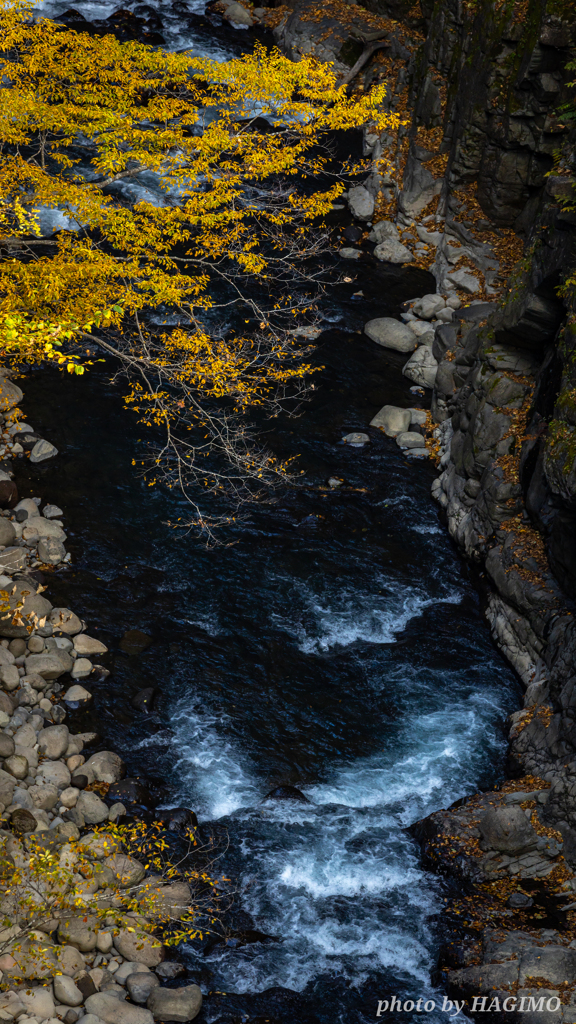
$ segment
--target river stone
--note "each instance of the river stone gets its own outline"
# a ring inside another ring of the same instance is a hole
[[[113,835],[102,832],[96,832],[85,835],[81,840],[80,845],[90,860],[95,860],[99,861],[111,856],[117,852],[119,847],[119,842]]]
[[[349,259],[359,259],[362,254],[361,250],[356,249],[352,247],[345,247],[339,250],[339,254],[342,258]]]
[[[66,725],[62,724],[47,727],[40,732],[38,741],[40,754],[52,760],[58,760],[64,755],[67,749],[69,741],[69,731]]]
[[[353,432],[344,436],[342,439],[346,444],[352,447],[362,447],[371,440],[368,435],[362,432]]]
[[[405,409],[389,405],[385,405],[370,422],[370,426],[380,429],[389,437],[393,437],[409,428],[411,420],[410,411]]]
[[[14,777],[4,770],[0,769],[0,801],[6,808],[12,803],[12,799],[16,783]]]
[[[2,732],[0,735],[0,758],[7,758],[14,754],[15,750],[15,746],[14,739],[9,735]]]
[[[19,835],[30,833],[35,831],[37,826],[37,821],[32,812],[20,807],[12,812],[10,822],[12,831]]]
[[[413,354],[404,366],[402,370],[402,374],[422,387],[433,388],[435,381],[438,368],[438,364],[432,353],[432,350],[426,345],[421,345]]]
[[[375,247],[374,254],[378,260],[395,264],[404,264],[414,261],[414,256],[410,250],[404,245],[398,241],[391,239],[386,239]]]
[[[67,766],[60,761],[45,761],[39,765],[37,777],[41,777],[45,783],[53,785],[59,789],[64,789],[71,785],[71,775]]]
[[[61,920],[58,926],[58,937],[61,944],[67,944],[73,946],[81,952],[92,952],[96,947],[96,942],[98,919],[93,915],[84,915],[81,917],[72,917]]]
[[[119,781],[125,775],[125,766],[123,761],[118,755],[111,751],[101,751],[92,755],[88,760],[83,768],[87,768],[92,770],[97,780],[111,785]]]
[[[237,2],[235,2],[228,5],[222,16],[226,20],[233,24],[241,25],[249,27],[253,25],[254,23],[253,19],[247,9]]]
[[[18,610],[19,616],[26,620],[28,625],[43,626],[52,608],[51,603],[41,595],[36,593],[37,584],[33,581],[17,580],[8,587],[9,598],[8,600],[9,608],[0,612],[0,636],[7,637],[28,639],[29,631],[26,625],[13,624],[14,611]]]
[[[364,331],[367,336],[378,344],[386,348],[405,353],[414,351],[416,340],[414,334],[408,326],[393,318],[386,317],[374,319],[366,323]]]
[[[434,293],[429,293],[420,298],[412,305],[411,312],[416,316],[427,321],[431,320],[441,309],[445,308],[446,304],[445,300],[441,295]]]
[[[126,987],[133,1002],[139,1005],[145,1005],[153,990],[158,987],[160,983],[156,975],[149,971],[144,973],[139,971],[129,975],[126,980]]]
[[[348,193],[348,203],[351,213],[356,219],[364,221],[371,221],[374,213],[375,203],[374,198],[363,185],[359,185],[350,189]]]
[[[75,704],[84,703],[92,699],[92,694],[84,687],[79,684],[75,684],[68,689],[64,695],[63,699],[67,703]],[[74,678],[74,672],[72,674]]]
[[[198,1015],[202,1006],[202,994],[198,985],[190,985],[176,989],[160,988],[154,990],[149,997],[147,1005],[152,1012],[155,1020],[187,1023]]]
[[[58,789],[52,784],[46,784],[42,785],[34,785],[28,788],[28,792],[31,797],[33,803],[36,808],[48,811],[52,810],[58,801]]]
[[[42,1021],[48,1018],[54,1018],[56,1011],[53,997],[49,988],[42,985],[36,987],[23,989],[18,992],[18,995],[24,1004],[27,1013],[31,1016],[35,1016]]]
[[[3,688],[8,691],[13,691],[17,689],[20,684],[20,678],[18,668],[14,665],[2,665],[0,668],[0,680]]]
[[[485,848],[497,850],[504,853],[519,853],[532,847],[537,843],[538,836],[521,807],[512,805],[492,808],[480,819],[479,826]]]
[[[102,991],[88,997],[85,1004],[88,1014],[93,1014],[106,1024],[153,1024],[154,1018],[150,1010],[143,1007],[139,1007],[124,1001],[113,992]]]
[[[103,654],[107,653],[108,649],[100,640],[91,637],[84,633],[80,633],[74,637],[73,646],[77,653],[82,656],[87,656],[97,654]]]
[[[127,855],[120,853],[109,856],[104,860],[104,864],[113,872],[116,881],[120,888],[126,888],[139,884],[144,878],[146,873],[143,865],[137,860]]]
[[[46,440],[42,439],[37,441],[32,450],[30,456],[30,461],[35,464],[46,460],[52,458],[58,454],[57,448]]]
[[[69,635],[74,635],[81,632],[82,628],[82,623],[76,614],[67,608],[57,607],[52,609],[49,616],[49,621],[53,628]]]
[[[165,885],[157,886],[147,883],[142,893],[142,900],[145,904],[149,899],[150,905],[145,906],[145,912],[149,917],[164,919],[168,917],[172,920],[180,920],[186,915],[190,908],[191,898],[191,892],[189,883],[182,881],[176,881]]]
[[[82,679],[86,678],[91,674],[93,667],[92,663],[89,659],[82,657],[76,658],[76,660],[71,670],[71,676],[75,679]]]
[[[18,547],[9,547],[0,552],[0,570],[6,573],[10,574],[26,567],[26,549]]]
[[[396,442],[401,449],[415,449],[424,447],[424,439],[421,433],[410,431],[406,431],[397,435]]]
[[[23,398],[23,391],[7,377],[2,376],[0,379],[0,412],[5,413],[19,404]]]
[[[47,680],[52,680],[56,679],[66,671],[59,657],[54,653],[44,653],[28,656],[25,661],[26,674],[37,674]]]
[[[368,237],[369,241],[380,244],[387,240],[399,243],[399,230],[393,222],[386,220],[381,220],[373,226],[373,228]]]
[[[42,515],[46,518],[52,518],[59,517],[63,516],[63,511],[57,506],[53,504],[47,504],[42,511]]]
[[[16,534],[13,525],[8,519],[1,517],[0,520],[0,544],[6,547],[12,546],[16,538]]]
[[[127,979],[131,974],[140,973],[150,973],[150,969],[144,965],[138,962],[124,961],[114,974],[114,982],[125,987]]]
[[[56,565],[63,561],[67,551],[61,541],[51,537],[41,539],[38,545],[38,556],[41,562],[47,564]]]
[[[107,806],[95,792],[82,790],[78,798],[75,809],[83,816],[85,823],[90,824],[96,824],[107,820],[109,812]]]
[[[181,964],[177,962],[165,961],[155,968],[155,973],[160,977],[167,980],[172,980],[186,973],[185,967]]]
[[[164,948],[161,942],[152,935],[136,927],[132,932],[122,928],[114,938],[114,945],[119,954],[129,961],[141,963],[150,968],[156,967],[164,958]]]
[[[60,1003],[72,1007],[80,1006],[84,1001],[82,993],[72,978],[65,975],[57,975],[54,979],[53,985],[55,998]]]
[[[39,516],[40,512],[37,504],[32,498],[27,498],[19,501],[15,508],[15,512],[20,512],[24,511],[27,513],[28,519]]]
[[[4,769],[17,780],[24,780],[28,775],[29,767],[29,763],[26,756],[14,752],[14,754],[4,760]]]

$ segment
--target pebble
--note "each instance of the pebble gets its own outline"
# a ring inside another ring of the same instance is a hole
[[[343,442],[352,447],[362,447],[370,441],[369,435],[361,432],[353,432],[342,437]]]

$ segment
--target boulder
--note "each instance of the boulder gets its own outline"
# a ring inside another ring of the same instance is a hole
[[[15,512],[26,512],[28,519],[35,517],[40,516],[39,508],[36,502],[30,498],[22,499],[15,507]]]
[[[13,737],[15,745],[25,747],[34,747],[37,741],[36,731],[29,723],[25,723],[16,730]]]
[[[40,732],[38,740],[38,745],[39,753],[50,760],[59,760],[65,753],[69,743],[69,730],[66,725],[62,724],[47,727]]]
[[[133,962],[141,963],[150,968],[157,966],[164,958],[164,949],[162,943],[152,935],[138,928],[133,930],[123,929],[114,937],[114,944],[117,951],[126,959]]]
[[[339,254],[342,258],[349,259],[359,259],[362,254],[361,250],[350,247],[345,247],[339,250]]]
[[[253,25],[254,23],[253,19],[247,9],[239,3],[235,2],[228,5],[222,16],[226,20],[233,24],[249,27]]]
[[[5,733],[0,733],[0,757],[5,758],[10,757],[15,751],[15,746],[14,739],[9,735]]]
[[[140,780],[131,778],[126,778],[121,781],[111,786],[108,795],[108,799],[125,803],[125,804],[138,805],[146,807],[152,807],[154,802],[148,789]]]
[[[59,789],[67,788],[71,782],[71,773],[65,764],[60,761],[45,761],[40,764],[38,768],[37,779],[41,779],[46,783],[53,785]]]
[[[388,437],[394,437],[398,434],[408,430],[411,422],[410,411],[405,409],[389,405],[385,405],[370,422],[370,426],[376,427],[384,432]]]
[[[59,453],[55,446],[43,439],[42,440],[37,441],[32,450],[30,456],[30,461],[35,464],[54,457]]]
[[[56,653],[42,653],[40,654],[30,655],[25,659],[26,674],[38,674],[47,680],[51,680],[59,678],[66,670],[61,660]]]
[[[379,244],[387,240],[399,243],[399,230],[393,222],[386,220],[382,220],[375,224],[368,237],[369,241]]]
[[[92,952],[96,947],[97,930],[99,927],[98,919],[92,915],[85,915],[81,917],[72,917],[61,920],[58,926],[58,938],[61,944],[67,944],[73,946],[81,952]]]
[[[84,687],[78,684],[75,684],[66,691],[63,698],[66,703],[75,705],[76,706],[87,702],[92,699],[92,694]]]
[[[0,691],[0,712],[4,713],[11,717],[18,703],[16,699],[10,697],[7,693]]]
[[[119,851],[119,841],[111,834],[107,834],[103,832],[98,832],[85,835],[80,842],[80,846],[90,860],[94,860],[101,861]]]
[[[374,198],[363,185],[359,185],[350,189],[348,193],[348,203],[351,213],[356,219],[364,221],[371,221],[374,213],[375,206],[375,202]]]
[[[416,345],[416,339],[414,334],[408,326],[393,318],[385,317],[369,321],[364,328],[365,334],[372,340],[383,347],[404,353],[413,352]]]
[[[52,784],[45,784],[43,785],[34,785],[29,787],[28,792],[32,800],[34,807],[47,811],[51,811],[58,801],[58,789]]]
[[[407,431],[399,434],[396,438],[396,442],[400,448],[404,449],[425,448],[423,435],[417,432]]]
[[[109,751],[101,751],[92,755],[86,763],[86,767],[92,770],[96,779],[111,785],[119,781],[125,775],[125,765],[121,758],[113,752]]]
[[[146,1005],[148,999],[155,988],[159,987],[160,983],[156,975],[151,972],[139,972],[128,975],[126,982],[126,987],[133,1002],[139,1005]]]
[[[3,473],[0,482],[0,508],[12,509],[16,504],[18,500],[18,492],[17,487],[13,480],[6,478]]]
[[[24,835],[35,831],[38,823],[33,813],[24,808],[19,808],[11,813],[11,827],[13,832],[18,835]]]
[[[11,574],[26,567],[26,549],[18,547],[10,547],[0,552],[0,570],[5,573]],[[12,635],[10,634],[2,634],[5,635]]]
[[[0,802],[7,808],[12,802],[13,795],[16,782],[15,778],[7,772],[0,769]]]
[[[82,656],[107,653],[108,649],[100,640],[91,637],[84,633],[80,633],[74,637],[73,645],[77,653]]]
[[[347,445],[354,447],[362,447],[371,440],[368,435],[362,432],[353,432],[344,436],[342,439]]]
[[[169,919],[174,920],[180,920],[189,911],[191,899],[190,885],[183,881],[176,881],[166,885],[158,886],[151,885],[150,887],[146,884],[143,888],[143,901],[146,905],[145,910],[146,915],[161,920]]]
[[[378,260],[395,264],[403,264],[412,262],[415,258],[411,251],[404,245],[398,241],[391,239],[386,239],[375,247],[374,254]]]
[[[23,391],[7,377],[2,376],[0,379],[0,412],[5,413],[19,404],[23,398]]]
[[[86,678],[91,674],[93,667],[92,663],[88,658],[80,657],[76,659],[71,671],[72,678],[77,679],[82,679]]]
[[[125,961],[120,966],[114,975],[114,979],[115,983],[125,986],[128,978],[131,974],[138,973],[150,973],[150,969],[139,962]]]
[[[168,961],[165,961],[155,969],[155,973],[160,977],[167,980],[172,980],[186,973],[185,967],[180,963]]]
[[[29,770],[29,764],[26,757],[16,753],[8,757],[4,762],[4,770],[18,780],[23,780],[28,776]]]
[[[202,1006],[202,996],[200,988],[195,984],[175,989],[159,988],[154,990],[149,997],[147,1005],[152,1012],[155,1020],[187,1023],[198,1015]]]
[[[63,511],[57,506],[53,504],[48,504],[43,508],[42,515],[46,518],[54,518],[63,516]]]
[[[82,623],[76,614],[67,608],[58,607],[51,610],[48,620],[55,630],[58,630],[69,635],[74,635],[81,632],[82,628]]]
[[[75,946],[69,945],[57,946],[56,953],[59,968],[63,974],[71,978],[86,966],[85,960],[81,952]]]
[[[486,848],[497,850],[504,853],[519,853],[532,847],[537,843],[538,836],[521,807],[515,805],[491,808],[481,819],[479,823],[480,832]]]
[[[402,370],[403,375],[418,385],[429,388],[433,388],[435,382],[438,364],[432,353],[431,348],[426,345],[421,345],[413,354],[404,366]]]
[[[117,853],[108,857],[104,860],[104,864],[113,872],[116,882],[121,888],[128,888],[139,884],[144,878],[146,873],[143,865],[137,860],[127,855],[121,853]]]
[[[417,300],[412,306],[412,313],[416,316],[427,321],[431,320],[440,310],[445,308],[446,304],[445,300],[441,295],[433,293],[429,293]]]
[[[52,565],[57,565],[65,558],[66,552],[65,548],[62,542],[53,537],[41,538],[38,547],[38,556],[41,562]]]
[[[82,993],[71,977],[64,975],[57,975],[54,979],[53,985],[55,998],[60,1003],[72,1007],[80,1006],[84,1000]]]
[[[0,520],[0,544],[6,547],[10,547],[14,542],[16,538],[16,534],[13,525],[8,519],[1,517]]]
[[[54,1000],[49,988],[42,985],[32,988],[26,988],[19,991],[18,995],[24,1004],[27,1013],[31,1016],[36,1016],[40,1021],[55,1016],[55,1007]]]
[[[97,824],[102,822],[108,820],[109,811],[107,806],[95,792],[83,790],[81,790],[75,808],[82,816],[86,824]]]
[[[93,1014],[106,1024],[153,1024],[154,1018],[151,1011],[143,1007],[136,1006],[124,1001],[113,992],[103,991],[90,996],[86,1000],[85,1006],[88,1014]]]
[[[14,665],[2,665],[0,668],[0,680],[3,688],[8,691],[16,690],[20,684],[20,678],[17,667]]]

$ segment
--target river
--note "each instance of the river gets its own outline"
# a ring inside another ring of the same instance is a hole
[[[452,546],[429,494],[435,471],[431,463],[409,461],[391,440],[372,430],[370,443],[360,450],[341,443],[348,431],[364,429],[382,404],[414,404],[399,355],[381,349],[360,333],[363,323],[375,315],[398,315],[400,301],[432,289],[429,276],[419,271],[354,266],[353,281],[323,301],[324,328],[315,359],[324,367],[314,396],[299,418],[276,420],[268,440],[277,454],[299,453],[304,485],[255,510],[210,550],[190,534],[165,525],[186,513],[179,495],[144,485],[131,466],[147,439],[110,381],[112,366],[97,364],[81,379],[50,371],[32,372],[24,382],[26,418],[61,451],[56,461],[20,471],[19,490],[56,501],[63,509],[74,563],[50,583],[50,600],[75,608],[111,647],[110,676],[92,685],[97,710],[78,717],[78,726],[94,722],[106,743],[123,754],[130,774],[139,774],[164,787],[163,803],[190,807],[230,839],[218,867],[238,886],[236,918],[239,930],[252,927],[270,938],[255,942],[191,947],[180,953],[206,996],[199,1023],[364,1024],[375,1021],[379,999],[440,998],[430,982],[441,940],[442,882],[419,868],[418,852],[405,827],[428,813],[501,777],[506,749],[503,722],[519,703],[519,684],[490,641],[473,579]],[[133,710],[130,698],[144,686],[158,686],[154,712],[147,716]],[[130,629],[143,630],[153,641],[142,653],[126,654],[119,643]],[[309,802],[264,800],[277,786],[298,786]],[[422,1013],[382,1014],[380,1020],[422,1019]],[[448,1018],[437,1009],[424,1015],[436,1024]],[[338,490],[326,488],[330,475],[345,480]],[[97,4],[75,5],[89,18]]]

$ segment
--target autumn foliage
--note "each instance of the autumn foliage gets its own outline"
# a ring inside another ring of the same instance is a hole
[[[0,169],[0,337],[5,358],[32,363],[48,359],[81,373],[83,343],[92,338],[120,359],[132,382],[127,400],[145,422],[166,428],[166,443],[153,461],[163,479],[182,484],[200,479],[215,491],[230,490],[238,497],[248,481],[268,482],[287,469],[258,447],[246,423],[246,412],[260,405],[275,413],[286,397],[301,394],[306,376],[305,345],[290,331],[312,303],[320,256],[330,244],[321,220],[344,189],[340,179],[326,177],[327,156],[321,147],[332,131],[367,124],[394,127],[396,116],[383,113],[384,86],[362,96],[349,96],[331,68],[306,57],[297,63],[257,45],[253,53],[224,63],[77,32],[45,19],[35,20],[25,1],[0,5],[3,86],[0,113],[1,164]],[[60,230],[48,239],[41,236],[40,222],[45,209],[59,211]]]

